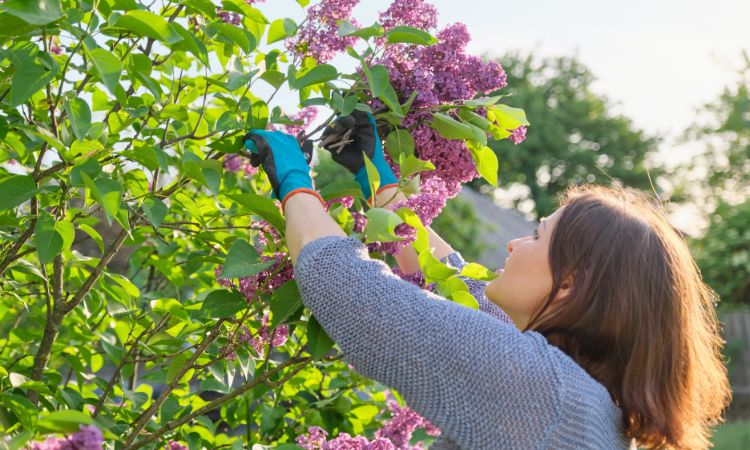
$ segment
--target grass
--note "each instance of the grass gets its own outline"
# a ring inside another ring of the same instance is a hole
[[[750,421],[737,421],[723,424],[716,428],[712,440],[714,446],[714,450],[746,450],[750,449]]]

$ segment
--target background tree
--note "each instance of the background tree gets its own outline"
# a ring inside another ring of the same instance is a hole
[[[705,106],[701,112],[701,120],[686,132],[685,139],[702,146],[702,151],[693,157],[689,163],[678,167],[673,171],[677,194],[698,207],[697,211],[708,219],[708,227],[702,237],[692,240],[692,248],[705,280],[719,295],[722,302],[728,304],[750,304],[750,87],[750,57],[744,53],[744,67],[738,71],[738,82],[727,87],[717,100]]]
[[[594,183],[605,185],[619,184],[652,191],[648,170],[653,180],[663,172],[657,167],[650,167],[648,157],[657,147],[657,139],[636,128],[630,119],[612,112],[612,103],[604,96],[593,92],[591,87],[594,77],[590,70],[574,57],[539,58],[532,55],[513,53],[497,58],[506,70],[513,102],[525,110],[533,129],[523,144],[516,146],[507,141],[493,141],[488,145],[500,155],[499,186],[506,189],[518,184],[528,186],[528,194],[523,190],[512,199],[516,206],[528,199],[533,200],[533,209],[521,204],[522,211],[539,216],[550,214],[556,207],[556,195],[571,184]]]

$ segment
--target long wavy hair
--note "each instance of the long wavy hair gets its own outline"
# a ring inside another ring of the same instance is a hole
[[[626,435],[642,447],[655,448],[696,449],[710,447],[710,429],[722,420],[722,413],[732,396],[721,350],[724,343],[720,336],[713,292],[703,283],[700,273],[682,237],[667,221],[661,207],[642,194],[631,191],[585,186],[570,189],[562,198],[563,210],[552,235],[549,256],[553,278],[552,291],[533,316],[527,328],[539,332],[572,358],[607,389],[624,414]],[[561,286],[572,281],[568,295],[553,302]]]

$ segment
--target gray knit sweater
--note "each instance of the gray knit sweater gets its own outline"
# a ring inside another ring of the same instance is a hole
[[[623,424],[622,414],[605,389],[570,358],[535,332],[520,332],[500,309],[486,299],[483,293],[485,283],[470,281],[470,288],[482,307],[477,311],[445,300],[396,277],[383,262],[370,259],[365,246],[355,239],[330,236],[310,242],[301,250],[295,269],[295,276],[304,302],[346,355],[346,359],[362,374],[398,390],[408,405],[442,430],[442,437],[431,449],[626,449],[629,443],[622,433]],[[458,266],[465,264],[458,254],[448,257],[450,264]]]

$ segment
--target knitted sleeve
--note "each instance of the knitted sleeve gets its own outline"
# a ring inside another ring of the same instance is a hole
[[[398,390],[411,407],[441,429],[444,436],[462,448],[481,449],[497,448],[500,441],[518,444],[522,448],[540,448],[560,426],[562,389],[558,370],[545,339],[537,333],[525,333],[484,313],[445,300],[396,277],[383,262],[370,259],[365,247],[355,239],[329,236],[309,243],[301,250],[295,269],[295,275],[304,303],[343,351],[347,360],[362,374]]]
[[[480,311],[484,312],[508,324],[514,324],[509,316],[498,306],[489,300],[484,293],[488,282],[477,280],[465,277],[459,277],[466,283],[469,288],[470,292],[476,299],[479,305]],[[441,260],[460,271],[467,263],[458,252],[453,252]]]

